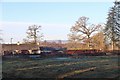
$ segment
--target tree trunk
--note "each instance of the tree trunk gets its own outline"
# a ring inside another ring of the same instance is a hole
[[[36,39],[38,38],[36,37],[37,35],[36,34],[36,30],[34,30],[34,35],[35,33],[34,37],[34,41],[36,45],[37,41]]]
[[[88,34],[88,49],[90,49],[90,36]]]
[[[115,42],[113,40],[112,42],[112,50],[114,50],[115,46]]]

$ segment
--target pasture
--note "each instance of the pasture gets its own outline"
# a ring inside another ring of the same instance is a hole
[[[44,58],[39,58],[35,59],[29,58],[8,58],[4,59],[3,57],[2,66],[2,77],[5,78],[118,78],[119,74],[119,70],[120,70],[118,63],[118,56],[81,56],[77,57],[62,57]]]

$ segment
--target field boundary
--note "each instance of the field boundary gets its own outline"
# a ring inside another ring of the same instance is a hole
[[[77,74],[78,74],[92,70],[95,70],[97,68],[95,67],[91,67],[93,68],[89,68],[81,70],[77,70],[63,74],[63,75],[58,76],[58,78],[62,78],[70,76]]]

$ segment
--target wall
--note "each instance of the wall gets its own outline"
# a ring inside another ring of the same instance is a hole
[[[11,51],[20,50],[29,50],[38,49],[40,47],[38,45],[30,44],[19,44],[21,45],[14,44],[10,45],[12,44],[3,44],[2,48],[4,52],[5,51],[9,51],[13,50]]]

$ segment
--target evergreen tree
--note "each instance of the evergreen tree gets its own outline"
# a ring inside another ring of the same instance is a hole
[[[106,26],[104,32],[105,30],[105,40],[107,43],[112,45],[112,50],[114,50],[114,47],[115,45],[120,46],[119,44],[120,42],[120,1],[116,1],[114,7],[111,8],[108,14],[108,16]]]

